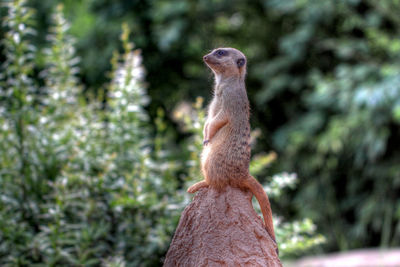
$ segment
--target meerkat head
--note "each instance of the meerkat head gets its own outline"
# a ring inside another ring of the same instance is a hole
[[[244,78],[246,71],[246,58],[244,54],[238,50],[233,48],[220,48],[212,50],[212,52],[204,56],[203,59],[207,65],[215,74],[217,79],[224,77],[228,77],[237,76]]]

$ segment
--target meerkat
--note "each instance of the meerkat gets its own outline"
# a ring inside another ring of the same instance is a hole
[[[209,186],[220,191],[229,185],[235,187],[245,190],[249,190],[254,194],[260,205],[264,219],[266,229],[271,238],[276,242],[272,218],[272,213],[268,197],[260,183],[249,173],[249,166],[251,153],[250,138],[250,122],[249,124],[250,111],[249,102],[245,86],[246,65],[246,58],[244,54],[238,50],[233,48],[218,48],[203,57],[204,62],[214,73],[215,81],[214,96],[208,108],[207,118],[203,132],[204,138],[202,155],[201,156],[201,167],[204,178],[204,180],[193,185],[186,191],[193,194],[201,188]]]

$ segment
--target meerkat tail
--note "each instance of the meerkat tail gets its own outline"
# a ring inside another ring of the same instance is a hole
[[[208,185],[206,181],[204,180],[202,181],[201,181],[189,187],[187,190],[188,193],[194,193],[200,189],[204,187],[207,187]]]
[[[265,226],[265,227],[268,233],[275,242],[276,244],[276,242],[273,223],[272,216],[272,211],[270,205],[269,199],[262,186],[253,176],[249,175],[247,179],[243,180],[246,186],[254,195],[259,203],[264,218]]]

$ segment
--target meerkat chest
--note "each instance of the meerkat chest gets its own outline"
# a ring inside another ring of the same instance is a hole
[[[209,118],[213,118],[222,108],[222,105],[220,97],[216,96],[215,96],[210,104],[208,112],[208,116]]]

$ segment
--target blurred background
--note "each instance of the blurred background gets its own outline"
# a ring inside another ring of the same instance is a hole
[[[374,247],[387,248],[400,246],[400,1],[321,0],[257,0],[247,1],[217,0],[187,1],[157,0],[16,0],[1,2],[0,52],[0,264],[12,266],[43,264],[50,266],[161,266],[182,210],[192,197],[185,192],[187,186],[202,179],[198,163],[206,105],[212,95],[213,75],[202,62],[203,55],[220,46],[234,47],[244,52],[248,59],[247,89],[251,105],[251,119],[253,143],[251,171],[263,184],[271,197],[282,259],[294,259],[301,256]]]

